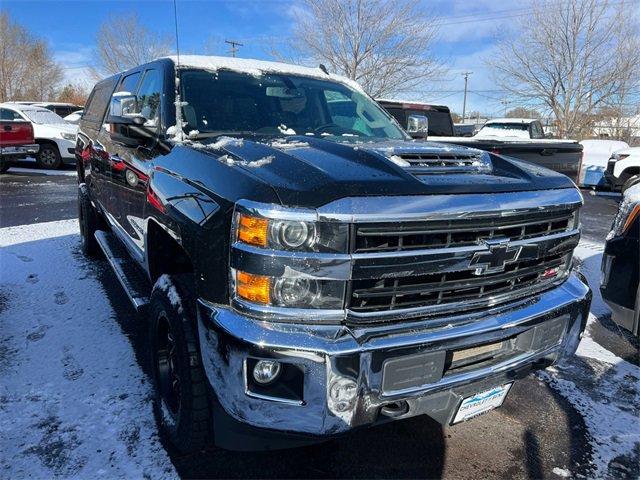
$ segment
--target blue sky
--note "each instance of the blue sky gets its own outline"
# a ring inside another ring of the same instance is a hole
[[[504,107],[500,102],[504,94],[497,90],[483,64],[483,59],[495,53],[496,38],[515,21],[527,15],[529,1],[485,0],[464,1],[460,0],[425,0],[421,3],[425,13],[436,18],[441,24],[441,35],[435,46],[435,54],[447,63],[449,72],[433,84],[430,95],[415,96],[411,99],[450,105],[454,111],[462,112],[463,71],[470,70],[467,111],[480,110],[487,113],[501,113]],[[86,81],[88,68],[92,63],[92,52],[96,31],[108,15],[135,11],[148,28],[173,36],[173,2],[169,0],[122,1],[118,0],[88,0],[82,1],[0,0],[0,8],[35,34],[47,40],[56,58],[64,65],[66,78],[70,81]],[[178,14],[181,52],[227,55],[227,46],[222,42],[225,38],[239,41],[244,44],[239,53],[241,57],[270,59],[268,38],[285,38],[289,35],[299,2],[295,0],[210,0],[204,1],[178,0]]]

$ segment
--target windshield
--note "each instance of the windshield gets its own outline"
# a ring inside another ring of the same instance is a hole
[[[187,104],[183,106],[183,120],[187,122],[186,131],[197,130],[200,134],[255,135],[309,135],[347,139],[355,137],[370,139],[407,139],[406,135],[377,104],[361,93],[339,83],[310,78],[279,74],[257,76],[229,71],[210,72],[201,70],[183,70],[180,78],[181,98]]]
[[[55,113],[51,111],[45,110],[22,110],[22,112],[33,122],[37,124],[66,124],[67,122],[61,117]]]

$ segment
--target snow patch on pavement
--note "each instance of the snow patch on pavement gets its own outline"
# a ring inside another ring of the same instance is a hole
[[[118,325],[97,275],[98,269],[80,254],[77,219],[0,229],[0,384],[0,470],[4,478],[43,478],[64,477],[87,478],[176,478],[176,473],[158,438],[152,411],[150,383],[138,365],[132,347]]]
[[[597,320],[597,316],[609,313],[609,309],[603,301],[599,292],[602,245],[584,242],[575,250],[575,255],[581,262],[580,269],[587,278],[593,291],[593,301],[584,336],[574,357],[539,374],[550,386],[568,400],[583,417],[589,433],[593,454],[593,478],[624,476],[631,477],[637,473],[630,470],[629,465],[633,465],[635,461],[625,462],[626,466],[616,460],[623,457],[633,457],[634,451],[640,448],[640,429],[638,429],[638,417],[640,413],[640,368],[620,358],[596,342],[590,334],[590,329]],[[560,469],[553,469],[554,473],[561,476]]]
[[[9,168],[8,173],[19,174],[31,174],[49,176],[71,176],[76,177],[77,173],[74,169],[73,171],[67,170],[51,170],[30,168],[13,167],[13,166]]]

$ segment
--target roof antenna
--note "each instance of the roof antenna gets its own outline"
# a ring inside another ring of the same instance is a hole
[[[175,33],[176,45],[177,61],[178,66],[180,62],[179,40],[178,28],[177,11],[177,0],[173,0],[174,8],[174,13]]]
[[[319,68],[327,75],[330,75],[325,65],[323,64],[319,64]]]
[[[180,78],[178,73],[180,64],[179,39],[177,15],[177,0],[173,0],[174,8],[175,38],[176,36],[176,54],[175,77],[175,125],[176,131],[173,135],[174,140],[179,141],[183,141],[185,138],[184,129],[185,123],[183,119],[182,109],[183,103],[181,99],[179,86]]]

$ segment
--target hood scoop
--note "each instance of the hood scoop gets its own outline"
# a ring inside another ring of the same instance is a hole
[[[488,174],[492,172],[492,165],[490,157],[487,152],[475,151],[466,152],[460,151],[418,152],[400,152],[386,157],[394,163],[404,168],[409,172],[416,175],[451,174]]]

